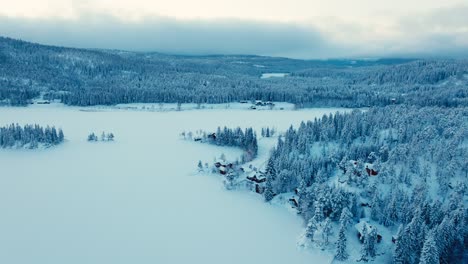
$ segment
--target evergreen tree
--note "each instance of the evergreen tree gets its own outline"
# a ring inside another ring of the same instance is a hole
[[[351,224],[353,215],[352,214],[346,206],[342,211],[341,214],[339,222],[340,222],[340,225],[346,228]]]
[[[439,251],[436,244],[435,239],[435,235],[434,231],[430,231],[424,243],[424,245],[421,254],[420,260],[419,264],[439,264]]]
[[[371,258],[374,258],[376,255],[376,249],[377,235],[377,231],[375,227],[372,227],[370,231],[368,232],[367,237],[365,240],[368,254]]]
[[[89,133],[87,140],[90,141],[97,141],[98,139],[96,135],[95,136],[94,132],[90,134]]]
[[[265,201],[268,202],[272,200],[274,198],[275,194],[273,191],[272,182],[271,184],[271,179],[269,179],[267,178],[265,186],[264,195]]]
[[[410,244],[410,247],[413,257],[412,257],[415,261],[416,263],[420,262],[418,260],[424,243],[426,228],[422,214],[420,209],[417,209],[413,218],[412,217],[412,221],[408,224],[407,228],[409,232],[409,236],[412,241]]]
[[[377,189],[376,188],[373,188],[374,193],[373,196],[371,203],[371,211],[370,215],[371,219],[375,221],[379,221],[381,212],[382,212],[380,204],[380,200]]]
[[[349,255],[347,252],[347,244],[346,231],[346,227],[342,224],[340,224],[340,227],[338,235],[338,239],[336,243],[335,259],[340,260],[338,261],[343,261],[347,259]]]
[[[322,238],[324,242],[324,245],[328,245],[329,241],[329,238],[332,233],[332,226],[331,219],[327,217],[325,221],[324,222],[322,230]]]
[[[402,226],[404,225],[400,225],[396,238],[395,246],[395,250],[393,256],[393,262],[396,264],[405,264],[410,263],[411,259],[411,255],[410,246],[411,241],[409,237],[408,238],[409,230],[406,228]]]
[[[314,235],[318,228],[318,224],[314,218],[310,218],[312,219],[309,219],[306,230],[306,237],[310,239],[312,241],[314,241]]]
[[[276,171],[274,163],[273,156],[269,158],[266,168],[266,173],[267,177],[274,181],[276,180]]]
[[[314,212],[314,219],[318,222],[322,222],[324,220],[323,205],[318,199],[314,204],[315,211]]]
[[[369,238],[368,233],[367,224],[364,224],[362,229],[361,231],[361,235],[362,245],[360,253],[361,254],[360,261],[365,261],[365,262],[369,261],[370,254],[369,249]]]
[[[64,134],[62,130],[63,129],[59,129],[59,133],[58,136],[59,142],[63,142],[64,140]]]

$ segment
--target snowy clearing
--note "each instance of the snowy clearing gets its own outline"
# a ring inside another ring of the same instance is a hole
[[[296,243],[303,230],[303,224],[299,217],[279,206],[264,203],[262,197],[252,193],[225,191],[219,177],[196,175],[197,160],[210,161],[224,153],[228,159],[234,159],[241,155],[241,150],[183,141],[178,137],[182,130],[214,130],[218,126],[254,127],[258,132],[264,126],[276,127],[280,133],[292,125],[342,109],[311,109],[296,111],[255,111],[239,109],[224,109],[162,112],[140,111],[124,111],[110,108],[103,111],[52,104],[48,105],[35,105],[25,108],[0,108],[0,124],[19,123],[51,124],[63,129],[66,142],[51,149],[25,150],[0,150],[0,209],[2,213],[0,220],[0,263],[221,263],[331,263],[331,256],[318,250],[299,250]],[[99,144],[87,143],[87,135],[93,131],[113,131],[116,141]],[[259,157],[264,158],[269,150],[263,149]],[[265,141],[263,146],[270,146],[274,143]]]
[[[288,73],[263,73],[260,78],[262,79],[275,78],[280,78],[284,77],[288,75]]]

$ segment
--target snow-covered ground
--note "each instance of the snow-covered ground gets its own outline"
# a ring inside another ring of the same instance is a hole
[[[224,148],[180,140],[180,131],[213,130],[218,126],[274,127],[281,131],[299,123],[339,109],[310,109],[297,111],[283,110],[256,111],[240,109],[224,109],[180,111],[125,111],[109,108],[104,111],[95,111],[91,108],[67,107],[52,103],[51,105],[35,105],[25,108],[0,107],[0,125],[16,122],[21,124],[34,123],[59,127],[64,130],[66,142],[54,148],[34,150],[0,150],[0,263],[190,263],[326,263],[332,261],[330,256],[317,250],[298,250],[296,242],[304,227],[300,218],[281,207],[264,203],[260,196],[252,193],[224,190],[220,177],[196,175],[197,160],[210,161],[224,153],[229,160],[240,156],[241,151],[234,148]],[[88,143],[86,139],[89,132],[114,132],[115,142]],[[262,148],[261,157],[266,157],[268,150]],[[264,146],[271,146],[267,139]]]
[[[89,107],[80,109],[83,111],[106,111],[110,110],[113,111],[117,110],[128,111],[138,111],[161,112],[183,111],[194,110],[224,110],[228,109],[233,110],[248,110],[252,111],[273,110],[294,110],[295,108],[294,104],[283,102],[275,102],[274,105],[262,105],[264,106],[255,105],[249,101],[244,101],[244,103],[237,102],[225,104],[204,104],[186,103],[178,105],[177,103],[166,103],[162,104],[152,103],[142,103],[120,104],[115,105],[111,106],[102,105]],[[250,108],[254,105],[255,109]],[[54,105],[60,105],[59,103]]]
[[[288,75],[288,73],[263,73],[260,78],[262,79],[273,78],[280,78],[284,77]]]

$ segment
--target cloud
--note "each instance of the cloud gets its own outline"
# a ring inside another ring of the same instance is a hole
[[[393,33],[391,38],[382,40],[389,43],[389,52],[396,54],[419,54],[419,56],[446,56],[455,57],[462,56],[466,57],[468,54],[468,15],[468,6],[460,6],[434,9],[429,12],[408,15],[404,17],[399,18],[390,29]]]
[[[306,58],[378,57],[396,56],[407,57],[422,57],[429,56],[450,57],[468,56],[468,10],[468,6],[455,6],[450,8],[442,8],[423,13],[415,13],[397,17],[363,18],[359,21],[346,21],[335,17],[317,18],[306,23],[269,22],[263,21],[228,19],[201,19],[179,20],[171,17],[149,16],[133,20],[124,20],[108,14],[80,11],[78,16],[72,19],[58,18],[28,18],[0,16],[0,35],[46,44],[85,48],[119,49],[133,51],[155,51],[176,54],[249,54]]]
[[[118,49],[134,51],[155,51],[182,54],[253,54],[298,57],[327,57],[341,49],[328,42],[321,33],[312,27],[289,23],[274,23],[228,19],[222,20],[180,20],[162,17],[146,18],[136,21],[124,21],[112,16],[87,14],[73,20],[57,19],[33,19],[0,17],[0,34],[16,38],[47,44],[86,48],[95,48]]]

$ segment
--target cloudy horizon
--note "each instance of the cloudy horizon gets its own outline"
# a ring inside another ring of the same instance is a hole
[[[173,0],[171,4],[158,1],[120,1],[96,0],[92,1],[56,0],[42,1],[18,0],[13,3],[4,0],[0,0],[0,35],[44,44],[82,48],[91,48],[201,55],[220,54],[247,54],[312,59],[355,57],[468,57],[468,4],[466,0],[432,1],[415,0],[410,3],[401,0],[385,1],[358,0],[351,3],[340,3],[336,0],[321,1],[315,0],[294,0],[285,5],[280,1],[255,0],[221,1],[201,0],[196,3],[180,0]]]

